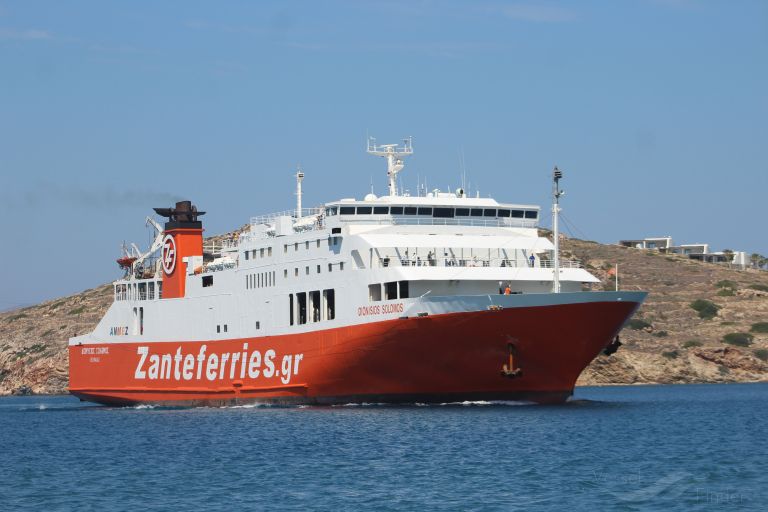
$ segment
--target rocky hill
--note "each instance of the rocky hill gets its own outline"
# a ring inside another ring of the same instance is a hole
[[[565,255],[580,259],[591,271],[603,280],[606,289],[613,289],[615,282],[609,270],[618,263],[621,289],[649,290],[649,298],[634,319],[620,335],[624,345],[612,356],[599,356],[580,378],[579,385],[768,381],[768,271],[739,271],[655,252],[567,239],[563,245]],[[105,312],[112,300],[111,286],[105,285],[79,294],[0,314],[0,395],[14,393],[64,393],[67,386],[67,338],[89,332]],[[700,312],[690,307],[695,301]]]

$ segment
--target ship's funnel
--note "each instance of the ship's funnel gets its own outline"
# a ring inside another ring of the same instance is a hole
[[[195,260],[199,260],[201,265],[203,253],[202,222],[197,219],[206,213],[200,211],[189,201],[181,201],[176,203],[175,207],[167,208],[153,208],[156,213],[168,219],[165,223],[161,257],[163,272],[163,281],[162,298],[177,298],[185,296],[185,287],[187,274],[194,272]]]

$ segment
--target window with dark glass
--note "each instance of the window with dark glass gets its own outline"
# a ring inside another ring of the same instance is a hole
[[[432,208],[425,207],[422,207],[418,208],[418,215],[432,215]]]
[[[433,217],[440,218],[454,218],[454,208],[442,208],[434,208],[433,213]]]
[[[473,208],[471,211],[471,216],[474,217],[479,217],[483,215],[483,210],[481,209]]]
[[[537,211],[525,211],[525,218],[528,219],[536,219],[537,217]]]
[[[340,214],[343,215],[351,215],[355,214],[355,207],[343,206],[345,207],[340,207]]]
[[[409,282],[407,281],[400,281],[399,284],[399,298],[403,299],[405,298],[409,298]]]
[[[417,208],[415,207],[405,207],[404,210],[404,214],[407,215],[416,215],[417,213]]]
[[[384,288],[385,300],[393,300],[398,298],[397,295],[398,282],[384,282]]]
[[[333,320],[335,317],[335,289],[328,289],[323,291],[323,295],[325,304],[325,318],[328,320]]]
[[[499,209],[498,212],[498,217],[510,217],[510,210],[503,209]]]
[[[289,294],[289,319],[290,325],[294,325],[294,296],[293,294]]]
[[[376,214],[388,214],[389,212],[389,207],[382,206],[378,206],[373,208],[373,213]]]
[[[311,307],[311,322],[319,322],[321,313],[321,292],[318,290],[309,292],[309,295]]]
[[[371,214],[372,210],[372,207],[357,207],[357,213],[358,215],[365,214]]]
[[[485,209],[484,212],[484,216],[487,217],[495,217],[496,215],[496,209]]]
[[[393,215],[402,215],[403,213],[403,207],[391,207],[390,209],[390,213]]]
[[[456,208],[455,212],[455,216],[469,216],[470,212],[469,208]]]
[[[511,216],[514,218],[523,218],[524,216],[524,212],[521,210],[512,210],[511,212]]]
[[[307,323],[307,294],[304,292],[300,293],[297,293],[298,311],[298,324],[302,325]]]

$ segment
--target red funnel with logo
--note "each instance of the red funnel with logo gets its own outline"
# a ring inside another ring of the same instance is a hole
[[[185,282],[188,271],[187,267],[191,257],[197,256],[202,257],[203,251],[202,222],[197,219],[206,212],[201,212],[189,201],[176,202],[175,208],[154,208],[156,213],[167,218],[164,231],[165,235],[161,251],[161,257],[163,272],[163,280],[162,299],[185,297]]]

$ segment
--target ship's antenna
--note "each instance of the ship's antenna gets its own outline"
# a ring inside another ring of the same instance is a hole
[[[402,171],[404,165],[404,157],[412,155],[413,151],[412,144],[412,137],[405,138],[402,145],[393,144],[377,145],[373,136],[368,138],[367,152],[372,155],[387,158],[387,165],[388,187],[389,195],[394,197],[398,195],[397,184],[397,174]]]
[[[302,182],[304,178],[304,174],[300,166],[297,166],[296,179],[296,194],[297,198],[296,215],[296,219],[298,220],[302,218]]]
[[[559,188],[559,182],[563,175],[561,171],[555,165],[553,172],[553,204],[552,208],[553,222],[554,253],[553,257],[554,261],[553,270],[554,270],[553,285],[552,289],[553,293],[560,293],[560,284],[559,237],[559,232],[558,221],[560,209],[559,206],[559,198],[566,193]]]

